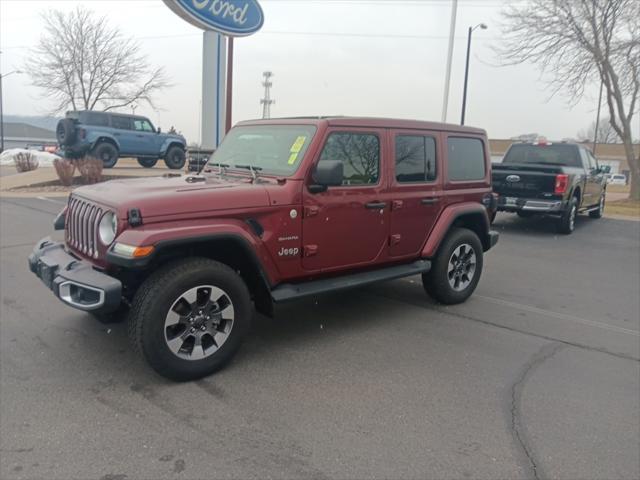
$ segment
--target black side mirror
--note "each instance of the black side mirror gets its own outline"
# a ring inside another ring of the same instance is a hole
[[[156,131],[156,133],[160,134],[161,133],[161,129],[159,126]]]
[[[604,165],[600,166],[600,171],[603,173],[607,174],[611,172],[611,166],[609,165]]]
[[[319,161],[312,174],[313,184],[309,186],[309,191],[313,193],[319,193],[327,190],[328,186],[338,186],[342,185],[343,179],[343,162],[335,160],[325,160],[323,161]]]

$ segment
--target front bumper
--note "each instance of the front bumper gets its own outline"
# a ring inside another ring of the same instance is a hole
[[[28,260],[30,270],[39,277],[42,281],[53,293],[59,299],[70,306],[80,310],[101,313],[113,312],[119,307],[122,300],[122,285],[120,281],[104,273],[95,270],[89,262],[77,259],[66,251],[63,244],[51,241],[48,237],[38,242]]]
[[[502,211],[510,212],[525,211],[535,213],[560,213],[565,210],[566,202],[562,200],[551,200],[523,198],[517,197],[512,197],[500,195],[498,199],[497,210]]]

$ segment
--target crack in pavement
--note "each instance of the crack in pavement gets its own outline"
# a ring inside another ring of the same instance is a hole
[[[535,479],[538,480],[545,477],[539,461],[534,456],[530,442],[527,437],[526,428],[522,419],[521,405],[522,395],[526,381],[537,368],[541,366],[544,362],[552,357],[560,350],[566,346],[562,343],[558,342],[544,345],[540,350],[533,355],[530,359],[522,368],[516,380],[510,388],[510,424],[511,432],[514,438],[527,459],[528,465],[532,472]]]

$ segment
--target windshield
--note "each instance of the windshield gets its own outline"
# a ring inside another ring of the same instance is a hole
[[[533,145],[529,144],[514,144],[508,151],[502,163],[507,164],[540,164],[561,165],[579,167],[581,166],[577,148],[573,145],[565,144]]]
[[[220,165],[232,168],[252,169],[261,173],[288,176],[296,171],[303,158],[316,130],[316,126],[306,125],[255,125],[236,127],[229,131],[219,148],[215,152],[207,165],[214,167]]]

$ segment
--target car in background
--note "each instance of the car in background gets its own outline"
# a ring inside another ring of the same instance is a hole
[[[622,174],[611,174],[607,180],[608,185],[621,185],[623,186],[627,184],[627,180],[626,175]]]
[[[120,157],[135,157],[140,165],[146,168],[152,168],[162,158],[170,169],[181,169],[185,163],[186,140],[182,135],[171,133],[161,133],[160,128],[156,129],[148,118],[134,115],[93,111],[70,111],[57,123],[56,136],[62,151],[68,157],[79,157],[89,154],[103,161],[105,169],[114,167]]]
[[[550,142],[543,139],[530,143],[514,143],[508,149],[502,162],[493,166],[492,178],[494,191],[498,196],[497,211],[515,212],[521,217],[528,217],[536,215],[548,215],[557,219],[557,226],[560,233],[569,234],[574,231],[576,218],[579,213],[586,212],[593,218],[601,218],[603,214],[606,194],[606,175],[610,170],[610,166],[600,166],[591,151],[582,144],[563,142]]]

